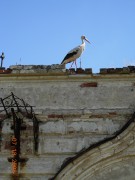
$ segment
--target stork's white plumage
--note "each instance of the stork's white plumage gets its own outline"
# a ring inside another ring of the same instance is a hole
[[[83,40],[85,40],[89,43],[90,43],[86,37],[85,36],[81,36],[82,44],[69,51],[65,57],[64,58],[62,62],[60,63],[62,64],[66,64],[72,62],[73,62],[71,66],[71,68],[74,62],[75,62],[76,65],[76,59],[78,59],[81,55],[85,48],[85,41]],[[77,68],[77,65],[76,66]]]

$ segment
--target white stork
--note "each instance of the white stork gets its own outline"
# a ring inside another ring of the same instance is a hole
[[[76,63],[76,59],[78,59],[81,55],[85,48],[85,41],[83,40],[85,40],[89,43],[90,43],[87,38],[83,35],[82,37],[81,35],[82,44],[69,51],[67,54],[64,58],[62,62],[60,63],[62,64],[66,64],[72,62],[70,69],[75,61],[76,69],[77,67]]]

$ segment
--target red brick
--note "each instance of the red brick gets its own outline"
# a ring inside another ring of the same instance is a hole
[[[77,74],[81,74],[85,72],[84,71],[82,68],[77,68],[76,72]]]
[[[50,114],[49,116],[48,114],[48,118],[63,118],[63,115]]]
[[[114,116],[118,114],[115,112],[109,112],[109,115],[114,115]]]
[[[79,86],[83,88],[84,87],[97,87],[98,83],[97,85],[97,82],[89,82],[87,83],[83,83]]]

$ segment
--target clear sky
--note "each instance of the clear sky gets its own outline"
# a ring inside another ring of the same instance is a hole
[[[135,65],[135,0],[0,0],[0,53],[5,52],[5,58],[3,64],[4,67],[9,67],[10,65],[21,64],[40,64],[42,65],[59,64],[67,53],[67,52],[81,43],[80,36],[84,35],[90,40],[91,44],[86,43],[86,48],[81,58],[82,64],[82,68],[92,68],[94,72],[99,72],[99,68],[122,67],[129,65]],[[80,61],[78,58],[78,68]]]

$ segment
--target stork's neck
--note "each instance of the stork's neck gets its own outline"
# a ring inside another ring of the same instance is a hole
[[[84,39],[82,39],[82,44],[85,43]]]
[[[82,45],[85,46],[85,42],[83,38],[82,41]]]
[[[81,48],[83,52],[85,48],[85,41],[82,40]]]
[[[82,41],[82,46],[85,47],[85,42],[83,38]]]

